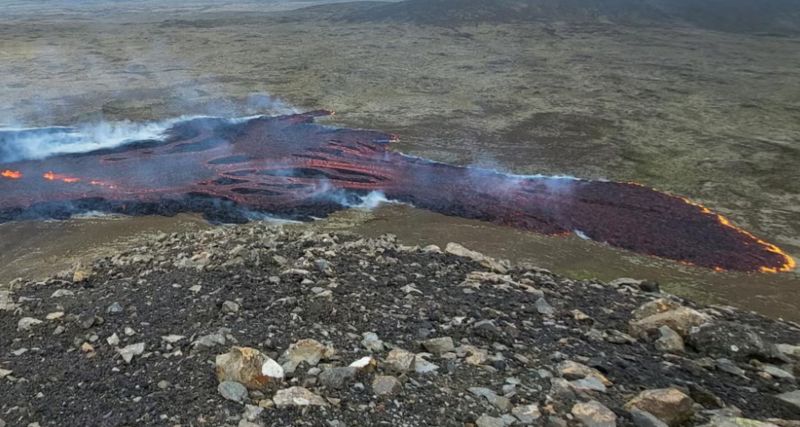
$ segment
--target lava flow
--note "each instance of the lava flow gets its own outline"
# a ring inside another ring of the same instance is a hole
[[[1,171],[0,172],[0,177],[11,179],[20,179],[22,176],[21,172],[17,171],[9,170],[3,170]]]
[[[394,137],[381,132],[335,128],[314,124],[314,118],[330,113],[319,111],[304,114],[236,120],[209,118],[187,120],[173,125],[162,139],[137,141],[114,148],[7,163],[0,179],[0,221],[42,217],[64,218],[79,211],[94,210],[131,214],[174,214],[180,212],[201,212],[211,219],[223,221],[244,221],[251,210],[297,219],[323,217],[372,192],[381,192],[388,198],[447,215],[482,220],[552,235],[575,233],[612,246],[718,270],[777,272],[794,269],[795,261],[778,248],[731,224],[726,218],[688,200],[634,184],[564,178],[515,176],[482,169],[459,167],[404,155],[387,148]]]

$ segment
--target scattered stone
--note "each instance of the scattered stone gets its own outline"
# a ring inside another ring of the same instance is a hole
[[[185,339],[185,336],[171,334],[173,335],[170,335],[162,336],[161,339],[166,342],[170,344],[174,344],[181,340]]]
[[[800,345],[778,344],[776,346],[781,353],[788,357],[791,357],[796,359],[800,359]]]
[[[372,387],[373,393],[379,396],[385,396],[394,395],[398,393],[402,390],[402,385],[398,379],[393,376],[379,375],[374,378],[372,383]]]
[[[280,382],[284,376],[283,368],[279,364],[256,349],[245,347],[233,347],[229,352],[216,356],[216,376],[219,382],[232,381],[239,382],[252,391],[263,389],[271,383]]]
[[[50,294],[50,298],[57,298],[70,297],[75,295],[75,292],[72,291],[68,289],[57,289],[51,296]]]
[[[721,408],[725,406],[723,401],[717,396],[707,389],[695,383],[690,383],[689,388],[690,396],[694,402],[700,404],[706,409]]]
[[[10,291],[0,291],[0,311],[15,311],[19,306],[19,304],[14,303],[12,299]]]
[[[677,302],[667,298],[659,298],[645,303],[633,311],[632,316],[634,320],[640,320],[661,313],[677,309],[683,307]]]
[[[761,371],[766,373],[772,376],[772,377],[789,380],[794,380],[795,376],[791,373],[776,366],[768,364],[764,364],[766,365],[761,366]]]
[[[357,370],[356,368],[348,367],[333,367],[335,368],[324,369],[319,376],[320,383],[324,386],[331,389],[342,389],[356,376]]]
[[[352,362],[348,367],[353,368],[359,373],[368,373],[374,371],[377,367],[377,362],[373,357],[367,356]]]
[[[794,391],[780,394],[776,396],[779,399],[792,405],[800,411],[800,390],[796,390]]]
[[[132,344],[122,348],[118,349],[117,352],[122,356],[123,360],[127,363],[131,363],[132,359],[136,356],[143,354],[145,347],[145,343],[141,342],[140,343]]]
[[[483,387],[471,387],[468,389],[473,395],[484,398],[490,403],[499,409],[504,412],[508,412],[511,408],[511,403],[509,399],[502,396],[498,396],[495,392],[490,389]]]
[[[303,339],[291,344],[281,357],[280,361],[286,373],[293,373],[299,364],[304,362],[311,366],[316,366],[322,359],[326,359],[332,356],[335,352],[333,348],[326,346],[319,342],[313,339]]]
[[[570,381],[570,386],[576,391],[580,392],[595,391],[605,393],[607,390],[606,386],[597,378],[593,376],[589,376],[578,380]]]
[[[740,377],[746,378],[746,372],[742,369],[738,367],[735,363],[728,359],[724,358],[720,358],[715,361],[715,367],[720,370]]]
[[[668,427],[667,424],[648,412],[637,409],[632,409],[634,410],[630,411],[631,417],[636,427]]]
[[[574,405],[571,410],[571,414],[584,425],[587,427],[616,427],[616,422],[617,416],[608,408],[599,402],[594,401],[583,403],[579,403]]]
[[[477,427],[505,427],[506,425],[505,421],[501,418],[496,417],[492,417],[486,414],[482,414],[476,421],[475,423]]]
[[[53,312],[46,315],[46,320],[47,320],[51,321],[60,319],[64,317],[65,313],[63,311],[59,311],[57,312]]]
[[[733,416],[724,416],[714,416],[708,423],[703,425],[702,427],[779,427],[778,425],[770,422],[756,420]]]
[[[451,352],[455,350],[453,339],[450,337],[437,337],[439,338],[434,338],[423,341],[422,344],[425,349],[433,354],[440,355],[444,353]]]
[[[406,373],[414,369],[415,355],[412,353],[403,349],[395,348],[389,352],[383,365],[387,370],[398,373]]]
[[[641,411],[648,412],[669,425],[674,427],[686,421],[692,416],[694,401],[687,395],[675,388],[667,388],[663,389],[655,389],[643,391],[625,405],[625,409],[629,411],[637,409]]]
[[[87,280],[92,275],[93,271],[91,266],[85,265],[79,263],[79,264],[75,266],[73,271],[72,282],[79,283]]]
[[[579,380],[588,377],[596,378],[602,385],[607,386],[612,385],[612,382],[596,369],[590,367],[574,361],[568,360],[559,363],[556,368],[560,376],[568,380]]]
[[[632,336],[639,338],[645,338],[648,334],[657,330],[662,326],[668,326],[683,337],[687,336],[692,328],[708,322],[711,320],[709,316],[687,307],[679,307],[675,309],[655,314],[638,320],[634,320],[629,323],[629,331]]]
[[[454,255],[470,259],[493,271],[501,274],[505,274],[508,272],[509,268],[508,262],[501,262],[475,251],[470,250],[459,244],[450,242],[446,245],[445,252]]]
[[[555,309],[542,297],[538,299],[534,304],[536,309],[539,314],[546,316],[551,316],[555,313]]]
[[[379,352],[383,351],[384,347],[384,343],[378,338],[378,335],[373,332],[367,332],[362,334],[363,338],[361,342],[362,346],[368,350],[374,352]]]
[[[716,356],[728,357],[734,360],[747,361],[754,358],[764,361],[789,361],[780,351],[776,345],[758,334],[753,328],[738,322],[719,321],[701,326],[691,333],[688,338],[688,344],[701,353]]]
[[[312,406],[328,406],[327,402],[321,397],[302,387],[295,386],[287,389],[279,390],[272,399],[278,408]]]
[[[537,404],[530,404],[528,405],[523,405],[515,406],[511,411],[512,415],[513,415],[524,425],[528,425],[532,424],[542,416]]]
[[[247,390],[245,386],[238,382],[232,381],[222,381],[218,386],[218,391],[225,399],[233,401],[238,403],[242,403],[248,394]]]
[[[683,353],[685,350],[684,342],[680,335],[669,327],[665,325],[658,329],[661,336],[655,342],[655,347],[660,351],[670,353]]]
[[[193,347],[205,348],[209,348],[226,345],[227,342],[226,335],[227,330],[222,329],[218,332],[202,336],[195,340],[192,344]],[[128,333],[127,328],[126,329],[125,334],[131,336]]]
[[[0,380],[1,380],[12,374],[13,372],[14,371],[10,370],[0,368]]]
[[[487,351],[470,345],[461,346],[461,350],[465,353],[470,354],[465,359],[465,363],[476,366],[482,365],[488,361],[489,356]]]
[[[118,302],[114,302],[106,309],[106,313],[113,315],[120,314],[124,312],[124,308]]]
[[[233,301],[227,301],[223,302],[222,307],[223,314],[224,313],[230,313],[228,314],[236,313],[238,312],[240,308],[239,304]]]
[[[106,339],[106,341],[109,345],[114,346],[115,346],[119,345],[120,341],[120,340],[117,334],[115,333],[114,333]]]
[[[17,331],[29,331],[35,326],[39,325],[43,323],[43,321],[34,318],[28,317],[23,317],[18,321],[17,326]]]
[[[622,278],[618,278],[608,282],[608,285],[612,287],[621,287],[625,286],[638,289],[643,280],[641,280],[630,278],[624,277]]]
[[[421,353],[416,355],[413,364],[415,372],[419,374],[425,374],[432,373],[438,370],[439,366],[425,359],[427,353]]]

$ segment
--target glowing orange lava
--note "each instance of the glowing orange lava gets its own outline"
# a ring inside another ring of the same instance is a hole
[[[114,189],[117,187],[116,186],[107,182],[102,181],[98,180],[93,180],[89,181],[90,186],[91,185],[105,187],[110,189]]]
[[[22,177],[22,173],[18,171],[10,170],[3,170],[1,171],[0,172],[0,176],[10,179],[19,179]]]
[[[68,175],[57,174],[51,171],[50,171],[43,174],[43,178],[47,180],[54,181],[61,181],[67,183],[75,183],[80,182],[80,179],[78,178],[67,176]]]
[[[713,212],[708,208],[696,202],[691,201],[688,198],[676,196],[688,204],[699,208],[704,215],[712,215],[722,226],[727,227],[752,239],[768,251],[779,255],[784,259],[784,263],[779,267],[760,267],[759,271],[763,273],[776,273],[793,271],[796,267],[796,261],[790,256],[778,247],[757,237],[751,233],[741,228],[736,226],[727,218],[722,215]],[[724,271],[719,267],[715,267],[714,271]]]

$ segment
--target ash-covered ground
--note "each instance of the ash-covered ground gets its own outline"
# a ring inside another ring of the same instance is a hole
[[[16,281],[10,293],[0,293],[0,423],[10,426],[53,425],[283,425],[350,426],[354,425],[601,426],[723,425],[795,426],[800,416],[796,376],[800,371],[800,331],[797,324],[775,321],[727,307],[703,307],[659,291],[657,283],[621,278],[610,283],[571,280],[535,267],[495,260],[456,244],[422,248],[399,245],[393,235],[369,240],[350,234],[304,232],[257,224],[182,234],[159,234],[140,239],[132,249],[115,253],[41,282]]]

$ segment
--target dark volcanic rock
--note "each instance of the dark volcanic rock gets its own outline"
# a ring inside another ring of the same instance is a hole
[[[633,421],[624,404],[644,390],[675,388],[697,400],[695,415],[685,425],[701,425],[710,421],[703,409],[736,406],[748,418],[799,418],[800,408],[776,396],[794,397],[795,380],[771,378],[749,361],[734,359],[723,362],[689,348],[679,355],[659,352],[651,338],[617,340],[638,307],[657,308],[652,295],[633,288],[608,286],[598,281],[574,281],[537,269],[509,266],[505,275],[490,272],[491,265],[451,254],[399,246],[391,236],[364,240],[352,235],[315,234],[254,224],[143,240],[131,249],[94,262],[92,275],[78,286],[58,280],[22,284],[2,299],[16,309],[0,311],[0,415],[9,426],[122,425],[215,425],[312,426],[341,425],[507,425],[516,417],[527,422],[565,426],[577,418],[604,423],[616,414],[616,425],[629,426]],[[713,320],[788,345],[800,344],[800,332],[791,325],[732,310],[722,312],[682,302]],[[538,314],[535,303],[544,295],[557,308],[551,317]],[[114,301],[125,311],[100,318]],[[41,323],[18,329],[21,318],[40,319]],[[69,286],[73,296],[52,297],[54,292]],[[237,302],[238,310],[221,309],[225,301]],[[324,257],[327,265],[319,269],[316,261]]]
[[[767,338],[763,337],[753,328],[738,322],[721,321],[703,325],[688,336],[688,343],[699,352],[715,356],[721,356],[744,361],[754,358],[766,361],[789,361],[778,349],[776,345]]]

